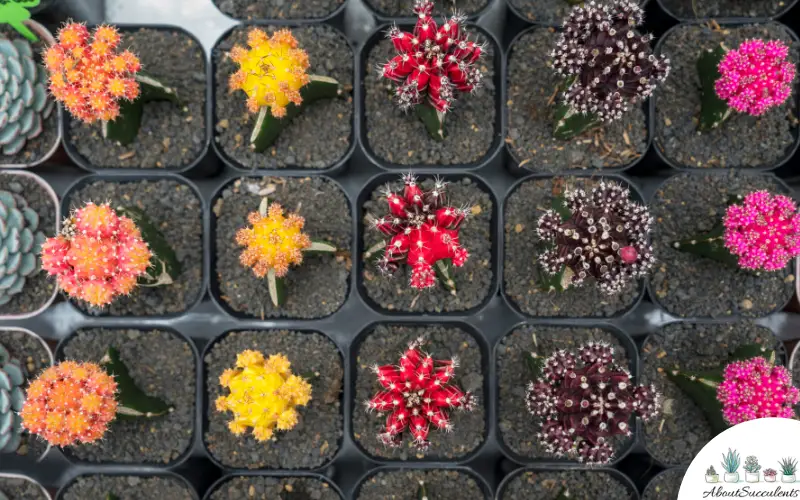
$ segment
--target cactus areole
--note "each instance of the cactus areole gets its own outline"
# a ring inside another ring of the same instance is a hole
[[[455,14],[438,26],[432,15],[434,3],[428,0],[416,0],[413,11],[417,18],[413,33],[403,32],[394,25],[387,34],[398,54],[380,67],[381,76],[396,82],[395,98],[400,109],[405,111],[416,107],[418,115],[424,122],[429,133],[436,140],[444,139],[444,118],[452,107],[458,93],[470,93],[479,88],[483,75],[477,65],[484,52],[483,44],[470,40],[464,28],[465,17]]]
[[[374,220],[373,227],[391,238],[377,246],[385,248],[384,254],[377,262],[378,269],[385,274],[393,274],[404,261],[411,268],[410,287],[421,290],[433,287],[437,284],[437,272],[447,287],[454,291],[455,286],[449,275],[450,265],[462,267],[470,255],[459,243],[459,232],[461,224],[468,214],[468,209],[447,206],[445,200],[446,182],[436,179],[431,190],[423,191],[413,174],[403,175],[403,192],[396,192],[388,184],[384,191],[389,208],[389,214]]]
[[[620,435],[631,436],[631,417],[635,415],[646,421],[660,413],[662,397],[653,386],[634,385],[630,372],[614,363],[614,349],[606,343],[590,342],[579,348],[577,354],[560,349],[545,360],[532,353],[535,380],[528,385],[526,400],[529,413],[541,420],[541,431],[536,435],[546,451],[558,457],[567,457],[586,464],[606,464],[613,458],[614,452],[611,441],[612,436]]]
[[[376,412],[387,415],[384,431],[376,435],[380,442],[391,447],[399,447],[402,443],[402,434],[406,431],[411,434],[415,446],[420,452],[430,448],[429,433],[432,428],[450,432],[454,429],[449,413],[454,409],[470,411],[474,409],[476,402],[471,393],[463,391],[452,383],[459,360],[454,357],[449,360],[437,360],[420,349],[425,343],[424,337],[411,342],[401,357],[398,365],[373,366],[373,370],[383,390],[364,403],[368,412]]]

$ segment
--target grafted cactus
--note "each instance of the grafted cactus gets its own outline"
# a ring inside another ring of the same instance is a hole
[[[16,451],[20,444],[22,431],[21,420],[17,412],[21,411],[25,396],[22,387],[25,381],[25,373],[21,363],[16,359],[12,358],[9,352],[4,345],[0,343],[0,453],[11,453]]]
[[[32,48],[29,42],[20,39],[12,40],[2,38],[0,42],[0,84],[2,91],[0,98],[0,144],[4,155],[14,155],[23,149],[27,140],[37,137],[43,130],[43,120],[49,117],[54,108],[54,102],[48,98],[46,71],[35,62]]]
[[[27,201],[20,195],[7,191],[0,190],[0,305],[4,305],[11,301],[14,295],[19,294],[25,286],[26,278],[32,275],[40,269],[40,263],[37,257],[41,246],[45,240],[45,235],[38,230],[39,222],[39,215],[27,205]]]

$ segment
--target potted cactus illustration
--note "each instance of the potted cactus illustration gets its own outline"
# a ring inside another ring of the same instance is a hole
[[[763,471],[764,478],[765,482],[775,482],[777,478],[777,472],[775,469],[769,468]]]
[[[257,278],[267,278],[269,295],[274,306],[281,306],[288,297],[284,279],[290,267],[302,264],[304,252],[336,252],[336,248],[331,244],[320,241],[314,241],[302,231],[305,223],[304,218],[294,213],[285,214],[280,204],[274,202],[270,204],[266,197],[261,200],[258,210],[248,215],[249,227],[241,228],[236,235],[236,241],[238,245],[245,247],[240,257],[241,264],[252,269]]]
[[[365,259],[383,249],[383,254],[377,261],[377,268],[385,275],[393,275],[403,262],[411,267],[410,286],[418,290],[435,287],[438,279],[445,287],[455,294],[456,286],[453,275],[453,267],[462,267],[469,257],[469,252],[458,243],[460,226],[469,213],[467,209],[447,205],[446,183],[437,178],[432,189],[426,192],[420,186],[415,175],[410,173],[403,176],[403,191],[398,193],[387,185],[384,192],[389,208],[389,214],[372,220],[372,226],[388,238],[367,249]]]
[[[62,447],[82,443],[88,444],[101,440],[114,419],[155,418],[163,416],[174,410],[169,404],[157,398],[146,395],[135,383],[126,366],[121,360],[116,348],[110,346],[99,363],[87,362],[63,361],[43,371],[28,387],[25,401],[20,412],[22,428],[41,437],[51,445]]]
[[[750,483],[754,483],[759,482],[759,472],[761,467],[756,456],[750,456],[746,457],[744,465],[745,475],[745,481]]]
[[[557,139],[566,140],[619,119],[634,105],[648,98],[659,83],[667,77],[670,67],[669,58],[653,55],[650,46],[653,36],[649,34],[639,35],[635,29],[643,23],[644,11],[636,2],[629,0],[610,0],[606,2],[581,2],[573,7],[569,15],[563,22],[561,33],[552,54],[552,68],[564,79],[556,91],[562,95],[554,111],[554,135]]]
[[[540,421],[541,431],[537,435],[546,452],[558,458],[565,457],[589,465],[609,463],[614,457],[612,436],[631,436],[630,420],[632,416],[637,416],[646,421],[658,415],[661,410],[662,395],[656,391],[654,386],[637,385],[633,383],[630,372],[614,363],[614,348],[604,342],[588,342],[575,352],[559,350],[546,359],[533,352],[526,358],[534,380],[527,385],[526,404],[528,411]],[[577,397],[573,386],[578,379],[582,381],[581,395]],[[581,420],[582,424],[572,429],[569,423]],[[598,411],[602,404],[605,411]]]
[[[175,89],[142,72],[139,58],[130,50],[118,51],[123,38],[115,27],[107,25],[98,26],[92,33],[83,23],[68,23],[58,31],[56,43],[50,46],[44,55],[45,65],[50,75],[50,90],[54,98],[61,103],[74,118],[88,124],[100,121],[103,138],[115,141],[123,145],[131,144],[135,140],[141,125],[144,103],[152,101],[170,101],[176,105],[180,103]]]
[[[618,294],[637,279],[646,276],[656,260],[648,237],[653,221],[646,206],[630,200],[630,191],[616,183],[602,181],[589,192],[579,189],[566,190],[562,196],[554,198],[552,207],[544,212],[538,220],[539,253],[537,257],[540,271],[537,281],[541,290],[547,292],[562,292],[573,286],[581,286],[590,278],[601,292],[608,295]]]
[[[246,349],[237,356],[235,367],[225,370],[220,377],[219,384],[230,392],[218,398],[215,403],[217,412],[231,412],[234,416],[227,426],[233,435],[241,435],[251,429],[255,439],[263,443],[273,438],[276,431],[286,431],[295,427],[301,417],[295,407],[307,405],[312,397],[312,388],[306,378],[292,373],[290,362],[286,356],[279,353],[265,358],[261,352]]]
[[[779,461],[779,465],[782,473],[781,478],[781,482],[788,483],[794,483],[796,480],[797,462],[796,458],[784,458]]]
[[[715,483],[719,482],[719,476],[713,466],[709,466],[709,467],[706,472],[705,477],[705,481],[708,483]]]
[[[794,407],[800,400],[800,391],[792,385],[790,372],[785,367],[775,364],[775,352],[757,344],[748,344],[738,348],[727,361],[715,368],[701,372],[693,372],[673,370],[667,372],[667,377],[695,402],[705,416],[715,436],[731,426],[754,419],[767,417],[794,418]]]
[[[470,40],[464,25],[466,18],[455,13],[439,27],[432,16],[434,2],[427,0],[415,1],[413,11],[417,21],[412,33],[404,32],[394,25],[387,33],[397,54],[381,67],[380,76],[398,83],[393,94],[398,106],[403,111],[414,109],[432,139],[442,141],[446,138],[445,118],[454,106],[457,95],[474,92],[480,87],[483,75],[477,66],[485,50],[483,43]]]
[[[697,66],[701,83],[702,105],[698,126],[700,131],[707,131],[718,127],[736,112],[755,116],[759,116],[782,104],[790,97],[796,72],[794,64],[788,60],[789,46],[778,40],[766,41],[759,39],[748,39],[732,50],[721,43],[712,49],[703,50],[697,62]]]
[[[309,61],[308,54],[300,48],[291,31],[287,29],[278,30],[270,37],[261,29],[253,28],[248,32],[247,48],[235,45],[228,56],[239,65],[239,70],[229,77],[229,87],[231,91],[241,90],[246,94],[248,111],[258,115],[249,140],[252,150],[261,153],[273,144],[295,116],[301,113],[305,107],[318,100],[340,97],[343,93],[341,85],[333,78],[317,75],[308,75]]]
[[[751,192],[744,196],[732,196],[728,201],[728,207],[722,220],[708,233],[674,242],[673,247],[678,250],[714,260],[723,264],[755,272],[783,270],[800,252],[800,219],[795,202],[790,197],[783,195],[774,195],[765,190]]]
[[[446,360],[438,360],[421,349],[428,341],[421,337],[411,342],[396,365],[374,366],[373,371],[381,387],[380,391],[364,403],[367,412],[387,415],[384,429],[377,436],[377,440],[388,447],[395,448],[400,447],[403,443],[404,434],[411,437],[414,447],[423,454],[432,445],[429,439],[431,430],[453,431],[453,424],[449,414],[454,410],[472,411],[477,403],[476,399],[470,392],[462,390],[454,383],[455,372],[459,365],[457,357]]]
[[[738,469],[741,463],[740,456],[737,451],[729,449],[727,453],[723,453],[721,465],[724,471],[724,481],[730,483],[735,483],[739,481]]]
[[[63,223],[61,233],[53,238],[48,238],[41,248],[42,268],[57,279],[59,288],[72,298],[83,301],[92,307],[101,308],[111,303],[117,296],[129,294],[137,286],[162,286],[171,284],[181,271],[180,263],[160,232],[143,211],[135,207],[121,207],[114,209],[107,203],[99,205],[89,202],[79,209],[75,209]]]

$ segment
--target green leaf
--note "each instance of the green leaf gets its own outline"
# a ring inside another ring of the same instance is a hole
[[[545,359],[534,352],[526,352],[523,356],[527,368],[530,374],[532,380],[537,380],[541,375],[542,370],[544,366]]]
[[[540,290],[547,293],[554,292],[562,292],[570,287],[574,273],[571,269],[565,266],[558,273],[550,274],[537,263],[535,267],[535,280]]]
[[[250,139],[251,148],[256,152],[261,153],[273,144],[283,130],[291,123],[292,119],[301,113],[304,107],[318,100],[337,97],[342,95],[342,89],[338,81],[332,78],[310,74],[308,83],[300,89],[302,101],[300,105],[289,103],[286,107],[286,115],[280,119],[273,116],[269,107],[265,106],[260,109]],[[318,124],[323,128],[326,124]]]
[[[673,242],[672,247],[679,251],[688,253],[714,260],[729,266],[738,267],[738,258],[729,252],[724,243],[724,233],[725,229],[722,224],[718,224],[716,227],[707,233],[690,238]]]
[[[106,496],[106,500],[119,500],[117,496],[114,494],[109,492]]]
[[[417,500],[429,500],[426,487],[424,481],[419,481],[419,485],[417,490],[417,494],[416,496]]]
[[[444,127],[445,113],[438,111],[428,103],[424,102],[415,107],[415,111],[419,119],[423,122],[430,137],[437,141],[443,141],[445,137],[445,129]]]
[[[564,103],[559,103],[555,109],[554,118],[555,123],[554,130],[554,138],[561,140],[569,140],[587,131],[597,127],[602,123],[597,114],[588,113],[586,114],[576,111]]]
[[[127,206],[116,208],[118,215],[130,218],[140,230],[143,239],[148,245],[152,254],[151,260],[145,274],[138,281],[140,285],[153,287],[172,284],[180,275],[182,271],[182,266],[174,251],[161,232],[145,212],[137,207]]]
[[[566,203],[566,198],[562,195],[553,197],[551,201],[551,208],[561,217],[562,221],[569,220],[572,216],[572,211],[568,207]]]
[[[304,248],[304,252],[314,252],[333,253],[337,251],[336,247],[328,243],[321,241],[312,241],[311,246],[305,249]]]
[[[721,76],[717,66],[728,51],[721,43],[713,49],[703,51],[697,61],[697,67],[701,85],[701,110],[699,118],[699,130],[707,131],[717,127],[724,121],[731,116],[732,110],[725,101],[719,98],[715,89],[715,83]]]
[[[274,269],[269,269],[267,276],[268,288],[270,297],[272,302],[275,307],[279,307],[283,305],[287,297],[287,293],[284,281],[284,278],[276,276]]]
[[[570,496],[568,489],[564,487],[559,492],[556,498],[556,500],[567,500],[571,497]]]
[[[140,128],[144,104],[153,101],[169,101],[177,105],[181,104],[175,89],[167,86],[155,78],[140,72],[135,75],[135,80],[139,83],[140,94],[134,101],[120,100],[120,114],[115,120],[102,122],[102,134],[104,138],[116,141],[123,145],[131,144],[135,139]]]
[[[174,409],[160,398],[148,396],[136,385],[127,368],[121,360],[118,350],[114,347],[110,347],[101,361],[101,365],[105,371],[114,377],[118,385],[117,402],[118,400],[117,416],[122,419],[139,418],[152,418],[165,415]]]
[[[456,291],[456,285],[453,278],[453,267],[451,259],[441,259],[435,262],[434,269],[441,283],[454,295]]]

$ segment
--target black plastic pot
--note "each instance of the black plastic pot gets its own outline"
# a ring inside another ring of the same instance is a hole
[[[495,35],[478,25],[467,23],[466,27],[478,34],[493,47],[493,60],[484,59],[484,63],[494,67],[494,97],[495,119],[493,127],[494,132],[492,143],[482,158],[468,164],[440,165],[433,164],[405,165],[392,162],[378,156],[371,147],[367,136],[366,97],[365,82],[366,78],[378,78],[376,74],[367,75],[366,70],[369,55],[379,41],[385,39],[385,32],[393,25],[385,24],[377,27],[361,47],[359,53],[356,79],[358,90],[355,95],[359,138],[362,153],[366,156],[369,162],[387,170],[430,169],[440,167],[443,173],[458,169],[473,170],[485,167],[499,168],[502,164],[503,158],[501,153],[505,131],[504,113],[505,91],[504,76],[506,67],[502,48]],[[454,104],[453,119],[457,119],[458,106],[468,99],[471,95],[461,95]],[[415,116],[413,112],[409,112],[408,119],[415,120],[420,128],[424,130],[424,126]],[[413,24],[397,24],[399,28],[405,31],[413,30]]]
[[[545,475],[549,472],[578,471],[585,474],[589,474],[606,473],[626,486],[630,493],[629,500],[639,500],[640,496],[638,491],[632,480],[624,474],[615,469],[600,467],[589,469],[580,469],[573,466],[548,465],[540,467],[528,467],[517,470],[505,477],[501,484],[499,485],[495,500],[504,500],[504,493],[510,482],[520,475],[529,472]],[[554,493],[559,493],[554,487]]]
[[[657,88],[649,101],[650,126],[653,149],[657,154],[661,161],[673,168],[678,170],[702,173],[709,171],[718,170],[726,171],[735,168],[748,171],[763,172],[777,169],[793,158],[800,144],[800,129],[796,124],[792,130],[794,141],[780,160],[761,167],[743,167],[737,166],[721,168],[712,168],[689,166],[669,157],[660,144],[657,127],[659,116],[657,109],[657,102],[661,92]],[[654,48],[654,54],[661,54],[664,42],[674,30],[689,26],[704,26],[707,21],[702,19],[697,21],[685,22],[671,28],[659,38]],[[734,27],[771,21],[768,19],[739,19],[718,20],[723,28],[727,26]],[[800,99],[797,94],[797,84],[795,84],[795,91],[791,97],[794,103],[794,116],[800,115]],[[791,36],[795,44],[800,44],[800,39],[791,27],[783,25]],[[672,74],[669,78],[679,78],[680,75]],[[721,127],[725,126],[724,122]]]
[[[712,19],[721,24],[732,23],[757,23],[776,19],[791,11],[793,7],[797,4],[797,0],[789,0],[779,11],[772,15],[767,17],[757,17],[753,18],[745,17],[713,17],[715,18],[704,17],[700,18],[696,17],[682,17],[671,11],[665,4],[664,0],[657,0],[658,7],[667,15],[673,19],[681,23],[690,22],[699,22],[704,23]]]
[[[667,469],[661,472],[656,475],[650,480],[645,488],[642,493],[642,498],[647,497],[649,493],[650,495],[654,494],[654,490],[658,482],[668,475],[680,473],[685,473],[687,469],[680,467],[675,468]],[[679,490],[680,485],[676,485]]]
[[[207,157],[211,140],[211,134],[213,123],[210,118],[212,100],[211,89],[207,84],[211,80],[210,65],[206,60],[203,72],[206,76],[206,87],[204,112],[202,117],[205,125],[205,131],[203,145],[198,155],[187,165],[178,167],[166,166],[163,170],[157,169],[142,169],[138,167],[132,167],[122,168],[118,167],[108,168],[91,164],[89,160],[79,153],[70,136],[70,129],[75,119],[64,109],[62,115],[63,145],[71,160],[80,167],[90,172],[106,174],[113,173],[134,173],[138,172],[148,174],[163,171],[181,173],[188,173],[199,167],[195,173],[202,172],[206,174],[215,169],[215,159]],[[145,25],[135,24],[116,24],[123,36],[123,46],[125,33],[134,32],[141,28],[153,29],[163,31],[180,32],[191,38],[198,48],[203,48],[199,39],[191,33],[178,26],[162,24]]]
[[[152,477],[158,477],[171,479],[176,481],[186,487],[194,500],[200,500],[198,494],[194,486],[186,479],[182,476],[170,471],[130,471],[108,470],[103,469],[90,472],[84,472],[71,478],[64,486],[59,489],[54,500],[63,500],[65,492],[80,478],[94,475],[111,476],[135,476],[143,478]]]
[[[561,26],[561,20],[555,23],[551,22],[536,20],[530,20],[527,16],[522,13],[518,7],[514,4],[515,0],[506,0],[509,11],[517,18],[521,21],[527,24],[535,24],[545,26]],[[639,3],[643,8],[647,6],[650,0],[641,0]]]
[[[490,488],[481,477],[468,468],[459,466],[439,467],[435,467],[424,465],[415,465],[412,467],[403,467],[381,466],[365,474],[360,480],[348,498],[357,499],[365,483],[377,474],[382,473],[410,471],[421,471],[442,470],[456,472],[468,476],[476,482],[483,492],[486,500],[492,500],[493,496]],[[412,488],[416,485],[409,484],[407,487]]]
[[[414,23],[416,20],[410,7],[407,12],[399,15],[395,15],[382,11],[374,5],[373,0],[364,0],[364,3],[367,8],[375,17],[379,23],[386,22],[396,22],[404,24]],[[472,21],[477,20],[495,7],[495,4],[502,4],[502,0],[486,0],[486,5],[474,12],[466,12],[467,19]],[[452,0],[439,0],[441,4]],[[433,16],[438,19],[440,16]]]
[[[210,500],[212,494],[223,485],[227,482],[236,478],[259,477],[270,477],[278,479],[285,478],[298,478],[315,479],[327,484],[327,486],[337,493],[342,500],[346,498],[342,493],[341,489],[337,485],[324,475],[304,472],[271,473],[267,474],[254,472],[238,472],[234,474],[227,474],[214,482],[203,497],[203,500]]]
[[[344,11],[346,10],[347,4],[347,0],[343,0],[342,4],[331,12],[321,17],[311,18],[285,18],[277,19],[263,18],[245,19],[232,16],[222,11],[219,7],[218,0],[212,0],[214,6],[221,14],[245,24],[254,22],[268,24],[295,23],[311,24],[312,23],[322,23],[341,24]],[[259,0],[251,0],[255,4]]]
[[[210,122],[213,129],[213,138],[212,143],[214,152],[225,164],[244,173],[250,173],[262,175],[283,175],[298,176],[320,174],[335,175],[345,170],[356,148],[357,129],[359,120],[355,118],[359,111],[356,97],[358,84],[355,80],[351,97],[353,102],[353,116],[349,146],[344,154],[332,164],[323,169],[294,167],[265,169],[247,167],[226,152],[218,143],[217,125],[219,118],[217,111],[217,88],[218,82],[216,76],[217,70],[215,58],[215,54],[219,50],[219,44],[229,36],[235,30],[252,27],[259,27],[264,28],[272,26],[284,28],[299,28],[312,25],[308,22],[277,20],[268,21],[246,22],[232,26],[219,37],[210,51],[211,55],[209,83],[210,103]],[[337,16],[331,16],[313,24],[322,24],[341,32],[341,27],[333,21]],[[347,40],[348,46],[353,56],[353,68],[356,69],[355,55],[357,50],[351,38],[342,33],[342,37]],[[337,15],[342,10],[346,3],[337,11]],[[264,156],[270,153],[266,150]]]

